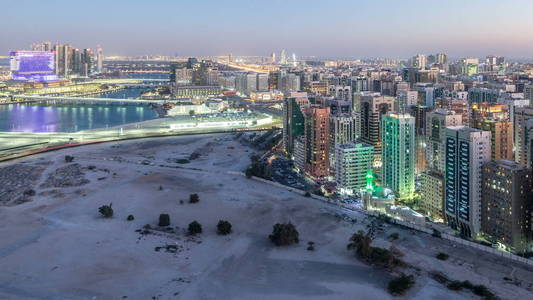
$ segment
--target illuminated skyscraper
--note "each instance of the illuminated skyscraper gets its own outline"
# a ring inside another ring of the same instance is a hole
[[[390,113],[382,117],[381,125],[382,155],[382,170],[381,170],[383,186],[392,189],[399,198],[411,198],[415,190],[415,118],[407,114],[396,114]]]
[[[462,235],[469,237],[477,237],[480,231],[481,221],[481,202],[482,188],[481,184],[482,166],[491,159],[491,133],[487,131],[483,131],[465,126],[446,127],[445,134],[445,212],[448,223],[451,227],[461,232]]]
[[[305,152],[305,171],[306,175],[315,180],[325,180],[330,175],[329,170],[329,123],[330,111],[329,107],[323,108],[315,105],[313,106],[308,106],[303,108],[304,113],[305,143],[306,147]]]

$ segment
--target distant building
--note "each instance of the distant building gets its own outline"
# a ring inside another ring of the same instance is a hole
[[[480,231],[481,217],[481,196],[482,192],[481,181],[482,166],[491,159],[491,133],[487,131],[483,131],[465,126],[446,127],[445,134],[445,212],[448,223],[452,228],[460,231],[462,235],[469,237],[477,237]]]
[[[513,251],[521,253],[533,250],[531,243],[532,226],[531,222],[533,203],[533,174],[531,170],[515,162],[507,160],[501,160],[487,163],[483,168],[482,189],[482,210],[481,229],[483,234],[490,240],[504,245]]]

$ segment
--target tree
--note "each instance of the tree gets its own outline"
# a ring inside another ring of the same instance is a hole
[[[189,113],[189,114],[191,117],[195,116],[195,111],[194,110],[190,110]]]
[[[277,246],[284,246],[293,244],[299,242],[299,234],[294,225],[290,223],[278,224],[273,225],[273,231],[271,235],[269,235],[269,239]]]
[[[199,202],[199,195],[195,193],[194,194],[190,194],[189,201],[189,203],[195,203]]]
[[[313,251],[315,250],[314,245],[315,243],[313,241],[309,241],[308,243],[308,247],[307,250],[309,251]]]
[[[190,235],[194,235],[197,234],[202,233],[202,228],[201,224],[196,221],[192,221],[188,226],[188,231]]]
[[[160,214],[159,219],[159,223],[158,225],[162,227],[169,226],[170,224],[170,218],[168,214]]]
[[[74,160],[74,156],[66,155],[64,158],[66,163],[69,163],[73,161]]]
[[[217,234],[222,235],[227,235],[231,233],[232,231],[232,226],[230,222],[224,220],[220,220],[217,225]]]
[[[100,213],[101,214],[106,218],[110,218],[112,217],[114,212],[112,208],[112,203],[108,204],[110,205],[104,205],[100,207],[98,209]]]
[[[371,239],[370,230],[369,232],[365,234],[362,230],[360,230],[355,233],[354,233],[350,239],[350,242],[347,247],[350,250],[355,250],[358,255],[365,259],[369,257],[370,257],[371,247],[372,237]]]
[[[134,216],[132,215],[128,215],[127,220],[128,221],[133,221],[134,220]]]
[[[395,296],[402,295],[408,290],[415,284],[415,280],[413,276],[411,275],[407,275],[402,273],[400,276],[390,281],[388,285],[388,292]]]

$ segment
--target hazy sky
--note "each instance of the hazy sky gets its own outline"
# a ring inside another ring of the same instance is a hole
[[[418,53],[445,52],[452,56],[481,56],[495,54],[511,57],[533,57],[533,0],[283,0],[66,0],[0,0],[1,9],[0,24],[0,56],[12,49],[27,49],[31,43],[45,40],[67,42],[79,48],[102,46],[107,55],[136,55],[155,54],[192,56],[233,54],[238,55],[266,55],[284,48],[290,53],[307,56],[354,57],[406,57]]]

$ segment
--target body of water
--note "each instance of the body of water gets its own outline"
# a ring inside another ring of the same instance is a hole
[[[91,104],[78,104],[74,105],[62,104],[29,103],[27,104],[20,104],[0,105],[0,131],[5,132],[74,132],[84,130],[110,127],[158,118],[158,113],[146,105]],[[142,91],[150,90],[146,88],[133,88],[112,92],[89,96],[96,97],[122,99],[137,98]],[[136,78],[151,78],[162,79],[169,77],[165,74],[139,74],[133,73],[127,77]]]
[[[126,106],[116,105],[51,105],[36,103],[34,104],[20,104],[0,105],[0,131],[6,132],[74,132],[84,130],[110,127],[147,120],[154,119],[158,117],[157,113],[148,106],[124,105]]]

